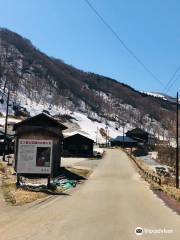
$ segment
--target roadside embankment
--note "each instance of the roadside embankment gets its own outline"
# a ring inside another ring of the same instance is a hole
[[[162,176],[157,175],[149,166],[142,161],[138,159],[134,156],[132,155],[130,150],[126,149],[124,150],[133,161],[138,171],[143,178],[148,182],[149,182],[151,189],[156,192],[162,192],[172,199],[174,199],[180,203],[180,189],[176,189],[175,186],[172,186],[172,179],[171,181]],[[167,183],[170,182],[170,184]],[[179,205],[178,208],[180,207]]]

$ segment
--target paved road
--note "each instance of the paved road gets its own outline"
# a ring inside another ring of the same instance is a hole
[[[140,239],[151,240],[155,239],[162,240],[176,240],[180,239],[180,218],[149,190],[147,183],[140,179],[131,162],[125,154],[118,150],[109,150],[104,158],[91,176],[89,180],[73,192],[71,196],[61,197],[63,196],[53,198],[43,203],[24,209],[23,211],[19,208],[20,213],[11,218],[10,223],[3,227],[0,231],[0,239],[3,240],[129,240]],[[145,234],[141,236],[135,236],[134,229],[138,226],[151,229],[170,229],[174,230],[174,234]]]

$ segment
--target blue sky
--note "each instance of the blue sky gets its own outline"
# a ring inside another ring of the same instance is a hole
[[[83,0],[32,0],[28,1],[22,0],[0,0],[1,11],[0,18],[0,26],[7,28],[16,32],[31,40],[34,45],[42,51],[52,56],[62,59],[67,63],[86,71],[90,71],[111,77],[121,82],[126,83],[139,90],[144,91],[151,91],[162,92],[167,82],[180,64],[180,30],[179,26],[180,20],[180,1],[176,0],[153,0],[149,1],[145,0],[89,0],[117,33],[120,37],[128,46],[158,78],[163,84],[161,85],[150,76],[129,54],[112,34],[108,30],[97,17]],[[179,78],[168,93],[175,96],[176,91],[180,89],[180,76],[177,74]]]

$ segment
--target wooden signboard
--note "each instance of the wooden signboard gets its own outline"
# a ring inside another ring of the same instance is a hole
[[[47,140],[23,139],[19,139],[18,144],[17,168],[17,174],[23,173],[30,174],[51,174],[52,160],[52,151],[53,141],[51,140]]]

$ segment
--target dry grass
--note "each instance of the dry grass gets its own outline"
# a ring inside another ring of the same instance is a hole
[[[168,196],[174,199],[179,202],[180,202],[180,189],[176,189],[176,188],[172,186],[162,185],[161,186],[153,182],[152,183],[151,181],[150,186],[153,191],[160,191],[164,193]]]
[[[46,197],[50,194],[51,195],[52,194],[61,195],[64,190],[65,189],[59,189],[55,191],[49,191],[51,190],[43,191],[43,192],[40,190],[35,191],[28,189],[16,188],[16,177],[11,174],[14,172],[12,172],[10,167],[6,167],[5,172],[6,173],[1,173],[2,183],[2,190],[5,200],[8,204],[15,205],[23,205]],[[90,172],[90,170],[86,169],[81,169],[68,167],[67,170],[73,173],[83,177],[86,178],[89,176]]]
[[[0,172],[4,173],[5,172],[5,168],[3,164],[3,163],[0,162]]]
[[[161,177],[162,183],[162,185],[161,186],[150,179],[151,178],[145,177],[145,180],[149,182],[150,184],[151,189],[157,191],[161,191],[168,195],[170,197],[174,199],[179,202],[180,202],[180,189],[176,189],[174,186],[170,186],[166,185],[163,179],[163,177]],[[151,174],[156,175],[154,176],[159,176],[151,170],[143,161],[138,159],[138,163],[141,167],[143,169]],[[137,161],[135,157],[131,156],[131,158],[134,158],[136,162]],[[138,170],[141,175],[141,172],[137,166],[137,168]],[[130,152],[127,153],[130,154]]]
[[[169,196],[173,198],[179,202],[180,202],[180,189],[176,189],[175,187],[169,186],[165,186],[164,184],[163,189],[163,191]]]
[[[46,193],[38,192],[34,192],[28,191],[21,189],[17,189],[16,186],[16,177],[12,175],[13,172],[11,167],[6,167],[4,172],[2,173],[1,174],[2,184],[1,189],[2,187],[2,192],[4,196],[5,201],[9,204],[14,205],[21,205],[35,201],[35,200],[43,198],[47,196],[47,194]]]
[[[24,205],[24,204],[32,202],[38,199],[39,199],[43,198],[47,196],[47,194],[40,192],[34,192],[26,191],[22,189],[17,189],[16,186],[15,182],[8,178],[3,178],[2,185],[2,191],[6,202],[12,205]]]
[[[16,202],[15,198],[13,194],[14,193],[12,193],[16,186],[15,187],[15,183],[9,182],[3,179],[2,184],[2,191],[6,202],[10,204],[15,204]]]
[[[145,178],[145,180],[149,182],[151,184],[151,188],[154,190],[158,190],[162,191],[168,195],[169,196],[180,202],[180,189],[177,189],[173,186],[171,186],[167,185],[163,179],[163,177],[161,177],[162,183],[162,185],[161,186],[150,179],[149,178]],[[158,176],[158,175],[154,173],[151,169],[149,169],[147,165],[142,162],[140,164],[143,169],[156,176]]]
[[[24,205],[24,204],[32,202],[38,199],[44,198],[48,195],[47,194],[40,192],[33,192],[27,191],[20,189],[15,189],[14,193],[13,191],[13,196],[14,196],[16,203],[15,201],[15,205]]]

